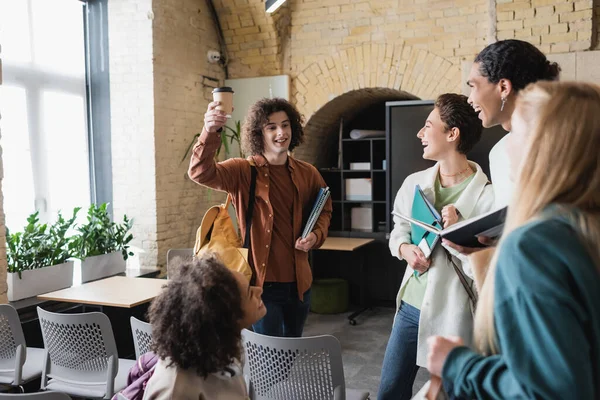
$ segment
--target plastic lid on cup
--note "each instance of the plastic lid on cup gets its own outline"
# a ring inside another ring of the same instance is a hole
[[[234,93],[233,89],[230,87],[221,87],[213,89],[212,93],[223,92],[227,92]]]

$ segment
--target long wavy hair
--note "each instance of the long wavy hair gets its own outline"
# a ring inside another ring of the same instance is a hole
[[[551,204],[557,204],[574,227],[600,273],[600,176],[600,160],[597,152],[600,147],[600,86],[591,84],[567,82],[560,83],[540,82],[529,86],[520,93],[516,105],[516,112],[526,117],[531,132],[516,184],[516,190],[509,208],[506,225],[502,237],[506,238],[515,229],[533,220],[540,218],[544,208]],[[481,291],[479,305],[475,320],[475,340],[478,350],[485,354],[494,354],[498,352],[494,322],[494,297],[495,279],[498,257],[502,247],[502,240],[493,258]]]

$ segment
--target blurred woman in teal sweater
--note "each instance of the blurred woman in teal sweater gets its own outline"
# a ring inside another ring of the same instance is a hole
[[[462,345],[459,338],[430,337],[429,342],[428,368],[433,375],[441,376],[450,395],[462,398],[506,399],[510,398],[561,399],[600,399],[600,103],[600,87],[592,84],[574,83],[539,83],[528,87],[520,94],[512,121],[512,134],[508,143],[512,169],[517,177],[517,191],[511,204],[503,238],[493,259],[482,289],[475,322],[475,337],[478,353]]]

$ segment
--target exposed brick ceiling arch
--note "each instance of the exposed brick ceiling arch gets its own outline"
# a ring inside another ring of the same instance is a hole
[[[395,100],[424,99],[433,99],[441,93],[454,92],[459,93],[461,86],[461,72],[460,67],[441,57],[422,49],[404,45],[366,44],[361,46],[346,49],[334,55],[328,56],[304,69],[292,82],[292,100],[308,120],[305,129],[305,144],[295,152],[298,157],[318,165],[329,157],[328,153],[337,139],[340,118],[346,119],[374,104]]]
[[[292,99],[305,115],[310,116],[332,99],[349,91],[374,87],[394,89],[405,92],[424,99],[431,99],[442,93],[451,92],[461,92],[461,72],[460,67],[443,58],[426,50],[401,44],[370,44],[349,48],[327,57],[323,57],[321,61],[312,64],[299,73],[292,82]]]
[[[288,36],[290,16],[289,6],[285,4],[273,14],[266,14],[264,0],[214,0],[214,4],[222,30],[227,50],[229,61],[228,66],[230,78],[272,75],[281,74],[283,69],[283,58],[285,41]]]

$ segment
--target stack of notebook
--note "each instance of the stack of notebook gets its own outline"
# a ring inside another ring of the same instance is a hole
[[[312,231],[316,222],[317,221],[324,206],[326,202],[330,195],[329,187],[324,187],[326,188],[321,188],[318,194],[302,234],[302,239],[306,238]]]

